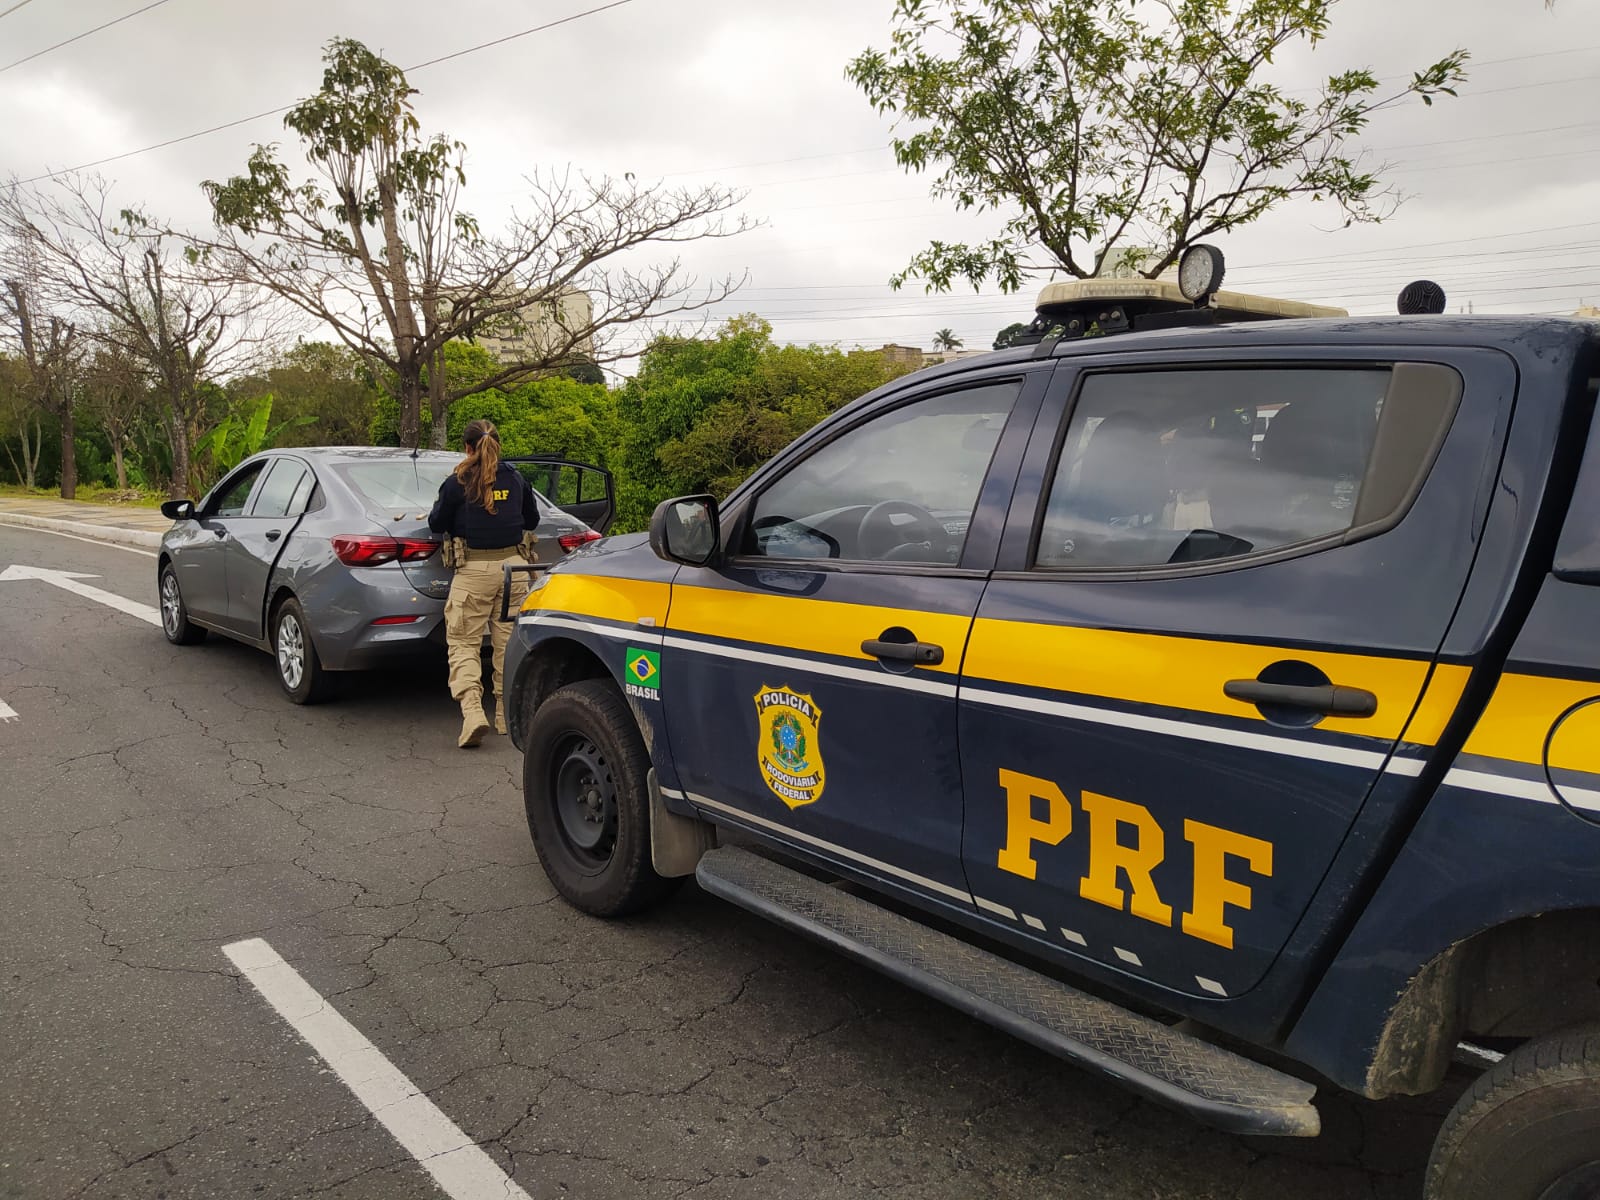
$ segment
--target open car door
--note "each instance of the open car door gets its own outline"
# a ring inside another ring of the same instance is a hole
[[[598,533],[605,534],[615,515],[615,488],[613,474],[605,468],[547,455],[509,457],[504,460],[517,468],[532,487],[564,511],[582,521]]]

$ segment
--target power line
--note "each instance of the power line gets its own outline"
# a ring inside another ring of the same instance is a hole
[[[18,2],[0,12],[0,18],[3,18],[32,2],[32,0],[18,0]]]
[[[21,184],[40,182],[130,158],[286,112],[295,105],[289,104],[133,150],[21,180]],[[634,2],[634,0],[611,0],[611,2],[553,21],[456,51],[404,69],[414,71],[454,59]],[[168,1],[157,0],[146,8]]]
[[[11,69],[109,28],[169,2],[169,0],[154,0],[138,9],[88,30],[44,48],[0,67],[0,74]]]

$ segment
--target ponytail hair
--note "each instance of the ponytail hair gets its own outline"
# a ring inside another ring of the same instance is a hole
[[[495,513],[494,484],[500,462],[500,443],[494,423],[486,419],[475,419],[466,425],[463,436],[468,455],[456,466],[454,474],[463,485],[469,502],[483,507],[491,514]]]

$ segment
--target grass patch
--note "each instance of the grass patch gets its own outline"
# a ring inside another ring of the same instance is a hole
[[[162,493],[131,491],[120,492],[113,487],[90,484],[80,484],[76,490],[75,502],[123,507],[158,509],[167,497]],[[36,488],[31,489],[15,484],[0,483],[0,497],[25,498],[58,501],[62,499],[57,490]]]

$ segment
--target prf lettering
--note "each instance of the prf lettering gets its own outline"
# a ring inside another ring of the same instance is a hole
[[[1166,858],[1166,833],[1149,810],[1138,804],[1084,791],[1078,799],[1087,828],[1089,866],[1079,885],[1080,897],[1167,927],[1173,924],[1173,909],[1158,893],[1151,873]],[[1182,830],[1192,856],[1193,896],[1179,926],[1184,934],[1230,949],[1234,946],[1233,929],[1226,923],[1227,907],[1250,910],[1253,897],[1251,885],[1228,876],[1229,858],[1240,858],[1254,875],[1271,878],[1273,846],[1270,842],[1186,818]],[[1054,782],[1001,768],[998,780],[1006,795],[1007,838],[996,859],[1000,869],[1032,881],[1037,876],[1034,845],[1056,846],[1074,832],[1074,805]]]

